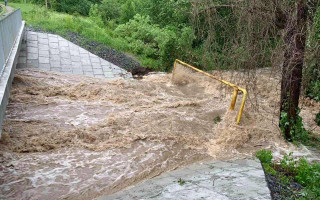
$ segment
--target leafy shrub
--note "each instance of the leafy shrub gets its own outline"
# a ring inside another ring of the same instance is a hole
[[[141,0],[127,0],[121,7],[121,15],[120,19],[121,23],[125,23],[129,21],[131,19],[133,19],[136,14],[146,15],[146,9],[148,2],[149,1]]]
[[[87,16],[89,13],[89,12],[92,2],[88,0],[56,0],[55,10],[59,11],[60,12],[64,12],[72,14],[75,13],[79,13],[79,14]]]
[[[302,121],[302,117],[299,115],[300,111],[298,108],[296,120],[290,119],[289,120],[286,112],[282,112],[281,115],[280,124],[280,128],[283,134],[285,134],[285,131],[286,127],[290,127],[290,132],[293,141],[297,141],[306,142],[308,139],[309,141],[309,132],[305,129]]]
[[[295,177],[294,177],[296,181],[305,187],[303,192],[305,200],[306,199],[319,199],[320,197],[320,164],[318,163],[309,164],[306,159],[302,158],[301,158],[297,164],[294,170],[295,174],[296,173]]]
[[[272,151],[271,150],[267,150],[263,149],[261,150],[256,152],[256,157],[262,162],[260,163],[270,164],[273,158],[272,153]]]
[[[174,61],[177,57],[183,58],[187,58],[187,53],[190,53],[192,48],[192,43],[194,38],[193,33],[191,28],[185,27],[180,30],[169,26],[162,28],[157,25],[152,24],[151,20],[149,16],[143,16],[139,14],[133,16],[135,17],[125,24],[121,24],[116,28],[115,32],[118,36],[126,39],[130,45],[133,52],[139,55],[145,56],[147,58],[158,59],[161,66],[153,67],[159,70],[169,70],[172,65]]]
[[[318,102],[320,101],[320,80],[313,80],[313,82],[312,80],[309,88],[309,92],[307,96],[308,96]]]
[[[307,73],[304,74],[304,75],[308,80],[307,81],[306,92],[306,96],[311,98],[318,102],[319,100],[320,102],[320,65],[318,64],[320,60],[320,57],[315,55],[313,55],[313,57],[308,61],[312,63],[310,63],[307,69]],[[320,44],[318,47],[320,52]],[[319,41],[320,43],[320,39],[319,37]]]
[[[94,4],[93,6],[92,4],[89,12],[89,16],[91,20],[97,24],[98,24],[99,27],[103,27],[104,25],[101,14],[99,11],[98,6],[98,4]]]
[[[292,154],[293,156],[293,152],[291,152],[287,155],[284,155],[284,157],[280,162],[282,168],[288,171],[292,171],[296,164],[296,162],[293,157]]]
[[[316,163],[309,163],[305,158],[301,158],[298,160],[294,159],[292,152],[287,155],[284,155],[283,159],[280,160],[280,164],[272,163],[270,158],[272,157],[271,152],[267,152],[266,150],[262,150],[256,153],[262,158],[263,161],[266,156],[268,161],[264,163],[261,161],[266,172],[276,177],[281,181],[284,186],[289,185],[294,181],[298,183],[304,187],[299,191],[299,199],[319,199],[320,195],[320,164],[315,162]]]
[[[149,58],[160,59],[160,63],[165,66],[164,68],[159,65],[159,69],[165,69],[168,64],[174,60],[174,41],[176,40],[176,36],[174,32],[164,28],[161,28],[156,25],[151,24],[150,16],[142,16],[138,14],[134,18],[127,23],[122,25],[118,26],[115,31],[119,36],[125,38],[130,44],[131,48],[133,52],[139,55],[143,55]]]
[[[146,10],[144,14],[149,15],[153,23],[159,24],[162,27],[169,26],[167,25],[172,25],[178,27],[182,25],[189,25],[190,21],[189,20],[189,13],[191,9],[191,1],[189,0],[148,0],[144,6]]]
[[[72,14],[77,13],[87,16],[89,13],[90,8],[92,4],[98,3],[101,0],[48,0],[48,7],[53,9],[59,12],[63,12]],[[38,5],[43,6],[45,5],[45,1],[43,0],[30,0],[30,2],[35,4]]]
[[[121,13],[121,3],[117,0],[103,0],[99,6],[98,6],[102,20],[106,23],[111,20],[119,18]]]

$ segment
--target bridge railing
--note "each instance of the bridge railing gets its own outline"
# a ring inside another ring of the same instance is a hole
[[[0,20],[0,76],[2,75],[4,68],[9,57],[13,46],[14,46],[17,37],[22,24],[22,21],[21,10],[19,9],[8,14],[2,18]]]

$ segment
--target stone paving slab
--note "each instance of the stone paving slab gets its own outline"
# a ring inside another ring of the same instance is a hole
[[[26,31],[19,57],[17,68],[30,68],[48,71],[52,71],[67,74],[73,74],[90,76],[98,78],[116,79],[117,78],[132,78],[132,74],[121,68],[91,53],[67,40],[57,35],[51,34],[28,31]]]
[[[270,200],[271,198],[269,189],[268,189],[263,170],[259,162],[255,160],[237,160],[233,161],[213,161],[194,164],[184,168],[166,173],[152,179],[143,182],[135,186],[115,194],[98,198],[95,200],[133,200],[137,199],[142,200],[196,200],[200,199],[211,200]]]

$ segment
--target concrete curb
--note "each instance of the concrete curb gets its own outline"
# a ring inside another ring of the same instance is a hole
[[[2,125],[2,124],[5,119],[5,115],[6,107],[8,103],[10,95],[10,90],[12,85],[13,77],[14,79],[14,74],[16,67],[18,61],[20,48],[21,48],[22,40],[24,32],[25,25],[25,21],[22,21],[22,24],[18,35],[16,39],[13,47],[10,53],[10,55],[4,69],[3,73],[0,78],[0,137],[1,139]]]

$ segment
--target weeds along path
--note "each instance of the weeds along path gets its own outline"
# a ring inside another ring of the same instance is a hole
[[[197,75],[176,76],[172,83],[170,74],[158,74],[146,76],[141,80],[108,80],[72,75],[65,75],[49,72],[30,70],[17,70],[7,111],[7,119],[4,125],[0,148],[0,199],[89,199],[97,196],[111,194],[133,184],[161,173],[197,161],[214,157],[222,159],[247,157],[257,150],[268,146],[286,146],[277,127],[277,115],[274,111],[278,102],[276,97],[277,87],[273,87],[277,78],[270,78],[269,72],[261,72],[258,78],[257,99],[262,109],[258,111],[248,102],[241,125],[235,125],[236,112],[228,112],[232,91],[216,82]],[[232,76],[227,72],[223,72],[225,77]],[[222,118],[221,123],[216,120],[218,116]]]

